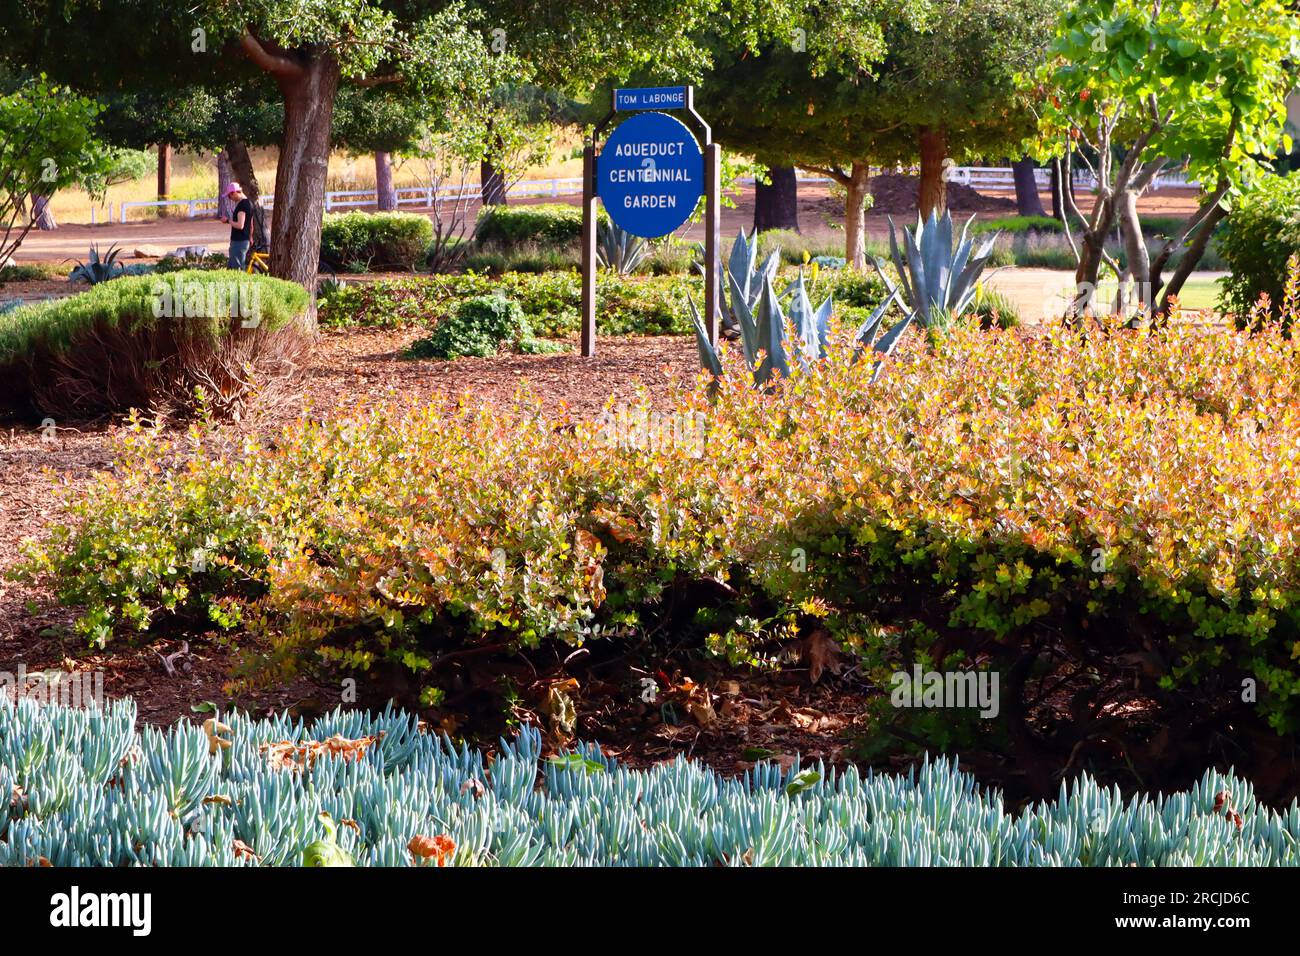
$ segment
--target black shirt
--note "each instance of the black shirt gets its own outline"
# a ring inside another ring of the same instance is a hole
[[[253,213],[253,207],[250,199],[246,197],[238,202],[231,212],[231,219],[232,227],[230,237],[230,241],[250,241]],[[244,212],[244,224],[242,230],[233,226],[240,212]]]

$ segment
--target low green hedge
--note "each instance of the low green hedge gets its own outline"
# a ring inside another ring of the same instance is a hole
[[[398,327],[408,325],[434,325],[450,314],[458,300],[498,292],[518,302],[535,335],[551,338],[577,334],[580,322],[581,278],[577,272],[506,273],[498,277],[478,274],[446,275],[349,285],[328,297],[320,306],[319,321],[323,327]],[[687,296],[702,307],[703,283],[698,274],[625,277],[603,271],[597,274],[597,331],[609,335],[693,335]],[[819,298],[831,293],[838,305],[857,308],[874,308],[885,296],[883,284],[875,273],[858,273],[851,270],[821,270],[809,293]],[[777,280],[778,291],[783,291],[793,274],[792,270]]]
[[[1209,771],[1188,791],[1128,799],[1084,776],[1053,800],[1010,813],[1002,800],[946,759],[933,760],[914,773],[861,775],[858,771],[759,763],[743,777],[727,779],[696,762],[679,759],[638,771],[605,756],[597,745],[581,745],[544,760],[540,733],[527,727],[490,758],[423,729],[416,717],[402,712],[335,711],[307,726],[283,716],[258,720],[238,712],[201,727],[181,722],[165,730],[136,729],[136,706],[128,698],[103,708],[69,709],[24,700],[0,713],[0,865],[11,866],[784,866],[1294,866],[1300,863],[1300,810],[1279,813],[1258,802],[1246,781]]]
[[[370,269],[413,269],[425,260],[426,250],[433,236],[432,223],[426,216],[399,212],[371,213],[355,211],[325,216],[321,239],[321,257],[338,268],[345,268],[354,263],[363,264]]]
[[[181,400],[180,392],[212,375],[231,386],[231,394],[212,396],[217,402],[234,401],[248,392],[248,384],[235,385],[245,374],[225,362],[257,364],[307,333],[296,320],[305,314],[310,298],[301,286],[273,278],[226,270],[184,270],[164,276],[127,276],[99,284],[78,295],[21,307],[0,315],[0,412],[79,417],[148,406],[153,399]]]
[[[351,285],[330,296],[320,307],[319,320],[323,327],[396,327],[408,325],[434,326],[452,313],[461,299],[501,293],[519,304],[535,335],[551,338],[577,334],[580,321],[581,281],[577,272],[509,273],[496,277],[478,274],[446,275]],[[690,293],[699,302],[703,287],[700,279],[676,276],[631,278],[602,273],[597,276],[599,330],[602,334],[692,334],[686,297]]]
[[[485,207],[480,211],[475,240],[480,244],[507,246],[523,243],[533,243],[545,245],[562,245],[580,241],[582,232],[582,213],[581,206],[558,203],[520,206],[498,205]]]

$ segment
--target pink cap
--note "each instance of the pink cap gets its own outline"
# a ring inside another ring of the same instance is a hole
[[[237,192],[241,192],[243,190],[238,182],[231,182],[227,187],[224,195],[228,197]]]

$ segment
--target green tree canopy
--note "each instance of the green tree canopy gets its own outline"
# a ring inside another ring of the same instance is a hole
[[[101,107],[91,99],[74,93],[39,76],[19,83],[11,92],[0,96],[0,230],[0,264],[11,257],[32,227],[31,220],[20,224],[29,197],[48,197],[61,188],[79,185],[98,195],[119,158],[94,135],[93,122]]]
[[[789,42],[771,43],[758,50],[727,45],[725,37],[714,37],[713,66],[701,86],[699,100],[721,142],[750,153],[767,165],[796,165],[828,176],[846,189],[846,258],[863,265],[863,215],[870,165],[922,162],[922,210],[943,205],[943,160],[1005,155],[1034,129],[1033,116],[1023,95],[1019,73],[1044,59],[1054,4],[1049,0],[987,0],[977,6],[961,0],[931,0],[908,7],[883,23],[875,62],[818,62],[807,45]]]
[[[1075,152],[1098,180],[1096,204],[1085,218],[1077,274],[1079,288],[1073,312],[1090,311],[1102,263],[1132,283],[1141,310],[1149,310],[1164,287],[1157,313],[1167,314],[1170,300],[1199,260],[1213,229],[1226,213],[1235,194],[1271,168],[1265,157],[1273,156],[1280,141],[1290,150],[1284,127],[1287,95],[1296,87],[1300,50],[1300,14],[1289,0],[1226,3],[1217,0],[1078,0],[1062,14],[1052,49],[1053,59],[1039,74],[1040,151],[1051,153],[1065,145],[1088,147]],[[1162,172],[1179,169],[1208,187],[1200,209],[1153,259],[1148,255],[1137,215],[1137,200]],[[1118,222],[1124,234],[1127,261],[1123,269],[1107,254],[1103,244]],[[1174,253],[1186,244],[1187,252],[1166,289],[1162,273]]]

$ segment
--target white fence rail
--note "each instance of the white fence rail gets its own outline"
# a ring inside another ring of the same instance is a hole
[[[440,202],[472,199],[478,196],[480,187],[476,182],[434,190],[430,187],[403,187],[395,190],[397,205],[429,208]],[[1013,170],[1009,167],[952,167],[949,173],[949,181],[993,191],[1014,190]],[[507,188],[507,195],[513,197],[556,197],[581,194],[582,182],[580,177],[520,181]],[[127,223],[129,209],[184,206],[187,219],[216,209],[217,198],[206,199],[121,202],[119,210],[119,222]],[[376,189],[327,192],[324,201],[325,211],[370,206],[377,202]],[[1172,172],[1156,178],[1154,188],[1198,186],[1182,172]],[[1089,172],[1075,170],[1075,186],[1095,191],[1095,179]],[[1035,169],[1035,179],[1040,188],[1050,187],[1050,169]],[[827,177],[799,176],[799,184],[821,184],[831,182]],[[273,206],[274,195],[261,196],[263,208]],[[739,182],[752,185],[754,178],[746,177]],[[113,221],[113,211],[110,203],[107,221]],[[896,170],[873,170],[873,174],[892,172]],[[915,168],[900,171],[915,174]],[[92,223],[97,218],[92,207]]]
[[[1009,167],[954,167],[949,176],[949,180],[980,189],[1013,191],[1015,187],[1013,169]],[[1189,180],[1184,171],[1172,171],[1157,177],[1152,186],[1157,189],[1175,187],[1193,187],[1200,184]],[[1088,170],[1073,170],[1073,178],[1076,186],[1091,190],[1096,190],[1096,178]],[[1049,189],[1051,182],[1051,169],[1036,168],[1034,172],[1036,183],[1040,189]]]
[[[397,206],[412,205],[419,207],[431,207],[437,202],[471,199],[479,196],[480,188],[479,183],[470,183],[462,186],[445,187],[436,191],[430,187],[403,187],[395,190]],[[583,181],[579,177],[521,181],[507,188],[507,195],[513,197],[553,197],[581,194]],[[126,224],[129,209],[139,208],[180,206],[185,208],[187,219],[217,208],[217,199],[206,199],[122,202],[119,211],[119,221]],[[372,206],[378,201],[376,189],[326,192],[324,204],[326,212],[349,208]],[[260,198],[264,209],[273,207],[274,195],[265,195]]]

